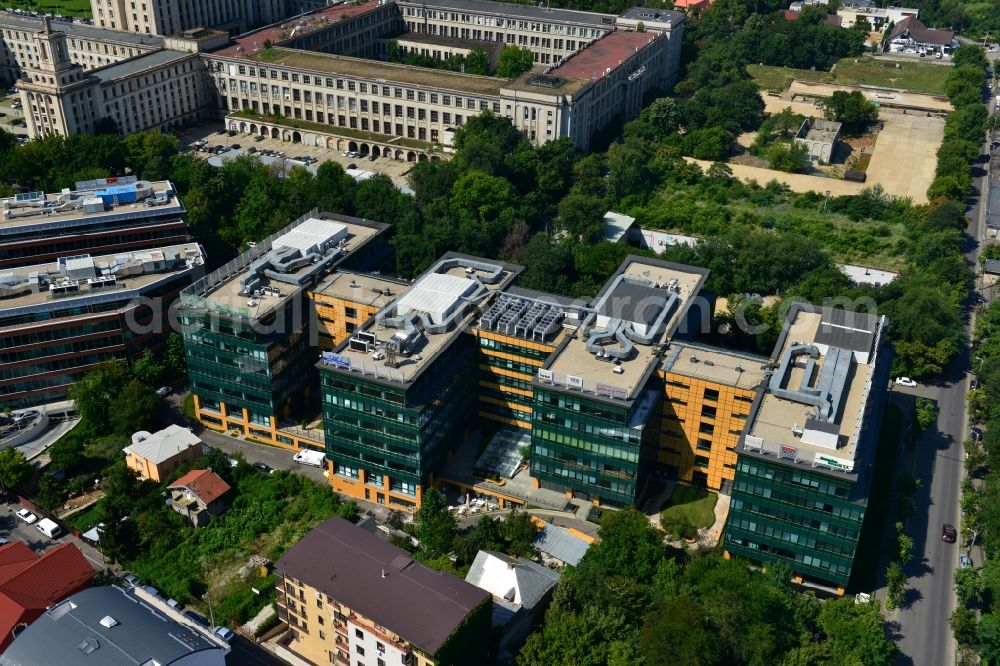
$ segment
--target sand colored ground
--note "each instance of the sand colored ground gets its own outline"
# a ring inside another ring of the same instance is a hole
[[[834,91],[840,90],[849,92],[860,89],[866,97],[887,106],[907,107],[913,109],[922,109],[928,111],[950,113],[953,109],[949,100],[944,96],[885,89],[861,88],[854,86],[795,80],[791,83],[783,96],[793,96],[800,95],[824,97],[830,97]]]
[[[888,192],[895,195],[909,197],[918,204],[927,202],[926,191],[934,177],[936,166],[936,153],[943,138],[945,120],[940,118],[912,114],[884,113],[884,129],[879,133],[868,169],[868,183],[881,185]]]
[[[829,191],[832,196],[837,196],[858,194],[866,185],[859,183],[817,176],[798,174],[792,174],[760,167],[755,167],[737,164],[728,164],[734,176],[743,180],[756,180],[760,185],[764,185],[773,180],[787,184],[792,191],[799,192],[817,191],[821,193]],[[714,163],[707,160],[699,160],[692,158],[684,158],[688,161],[697,164],[706,170]]]
[[[877,137],[864,184],[812,175],[790,174],[765,168],[729,163],[735,177],[745,180],[755,180],[762,185],[775,179],[786,184],[795,192],[817,191],[822,193],[828,191],[833,196],[858,194],[863,188],[879,184],[891,195],[908,197],[918,204],[927,202],[926,191],[933,179],[936,166],[936,152],[943,138],[944,119],[914,112],[904,113],[897,109],[883,109],[881,116],[884,127]],[[794,112],[810,117],[821,115],[821,110],[811,102],[793,101],[784,98],[798,86],[806,86],[812,95],[829,95],[836,89],[851,90],[855,88],[795,81],[782,98],[763,94],[766,112],[773,115],[790,106]],[[950,111],[950,103],[932,95],[893,92],[901,103]],[[748,133],[741,136],[737,142],[746,147],[752,143],[755,133]],[[686,158],[707,170],[712,162]]]

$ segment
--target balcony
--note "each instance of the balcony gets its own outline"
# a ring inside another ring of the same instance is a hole
[[[384,629],[380,627],[376,627],[373,623],[364,619],[352,612],[349,617],[352,622],[364,630],[374,635],[382,642],[391,645],[400,651],[404,653],[408,651],[408,644],[401,640],[392,636]]]

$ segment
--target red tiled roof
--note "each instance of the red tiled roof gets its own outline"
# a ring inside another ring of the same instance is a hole
[[[11,632],[20,623],[30,623],[48,607],[88,586],[95,573],[94,569],[87,561],[80,550],[72,543],[61,544],[38,557],[24,542],[13,542],[0,547],[0,631],[3,635],[0,645],[0,652],[12,641]]]
[[[176,482],[169,486],[170,489],[185,488],[191,492],[202,502],[206,505],[210,504],[232,488],[219,476],[209,469],[202,470],[193,470],[180,478]]]
[[[298,36],[312,32],[319,27],[331,24],[366,13],[378,7],[378,0],[372,0],[360,5],[336,5],[290,20],[254,31],[238,37],[229,45],[213,52],[213,55],[236,57],[263,49],[265,41],[270,41],[275,46],[284,41],[279,36],[284,32],[290,33],[296,26],[301,26]]]
[[[551,70],[550,74],[569,78],[586,79],[603,77],[609,69],[613,70],[654,39],[655,35],[651,33],[620,30],[616,30],[595,41],[581,51],[565,60],[558,66]]]

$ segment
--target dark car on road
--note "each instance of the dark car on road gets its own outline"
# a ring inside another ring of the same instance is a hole
[[[256,462],[251,466],[256,470],[265,474],[270,474],[274,472],[273,468],[265,463],[261,462]]]
[[[942,530],[942,535],[941,537],[944,542],[951,543],[955,543],[957,539],[957,531],[955,527],[949,524],[944,524]]]

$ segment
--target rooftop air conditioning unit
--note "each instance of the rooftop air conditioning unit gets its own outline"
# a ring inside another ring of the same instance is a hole
[[[623,374],[624,370],[623,366],[619,365],[617,365],[613,367],[613,372],[616,374]]]

